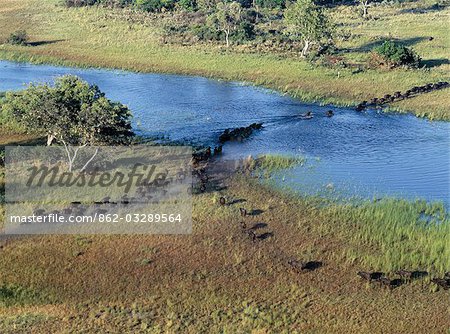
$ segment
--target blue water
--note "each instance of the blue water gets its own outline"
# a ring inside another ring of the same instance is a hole
[[[112,99],[127,104],[134,113],[134,126],[137,132],[144,135],[161,136],[173,140],[187,140],[201,144],[214,145],[223,129],[249,125],[254,122],[262,122],[265,127],[243,143],[227,143],[224,147],[223,159],[268,153],[306,156],[308,163],[278,175],[280,182],[302,193],[315,194],[331,194],[335,196],[358,196],[370,198],[388,195],[412,199],[419,198],[443,201],[450,207],[450,122],[432,122],[409,115],[387,114],[375,110],[359,113],[351,109],[309,104],[283,96],[271,91],[233,82],[222,82],[199,77],[134,73],[122,71],[74,68],[6,62],[0,60],[0,91],[21,89],[28,82],[51,82],[55,77],[65,74],[75,74],[91,83],[95,83]],[[302,120],[299,115],[311,110],[315,117],[310,120]],[[325,110],[334,109],[335,116],[331,118],[325,117]]]

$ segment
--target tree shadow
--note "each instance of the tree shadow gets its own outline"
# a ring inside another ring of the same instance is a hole
[[[46,145],[46,137],[38,137],[34,138],[20,140],[16,140],[8,142],[5,144],[0,144],[0,147],[11,146],[37,146]]]
[[[232,205],[240,203],[242,203],[246,202],[246,199],[236,199],[231,201],[227,204],[230,205]]]
[[[257,236],[257,239],[260,240],[265,240],[273,237],[275,235],[271,232],[268,232],[264,233],[260,235]]]
[[[441,59],[436,59],[422,60],[421,63],[422,64],[427,68],[438,67],[438,66],[450,64],[450,60],[445,58],[439,58]]]
[[[264,228],[268,226],[266,223],[257,223],[253,225],[250,229],[254,230],[259,229],[260,229]]]
[[[333,8],[345,5],[348,6],[355,6],[355,7],[359,6],[358,2],[354,0],[316,0],[315,3],[322,6],[329,8]],[[371,3],[379,3],[383,2],[383,0],[372,0]]]
[[[414,38],[409,38],[403,39],[393,38],[387,39],[385,38],[381,39],[371,42],[365,44],[359,47],[355,48],[346,49],[347,52],[366,52],[370,51],[374,48],[382,45],[385,41],[392,40],[398,43],[408,47],[412,46],[416,44],[425,40],[428,40],[429,37],[412,37]]]
[[[27,43],[27,45],[32,46],[38,46],[52,44],[60,42],[65,41],[64,39],[60,39],[58,40],[47,40],[31,42]]]
[[[434,12],[443,10],[448,6],[441,4],[436,3],[434,4],[424,8],[406,8],[399,11],[400,14],[422,14],[430,12]]]

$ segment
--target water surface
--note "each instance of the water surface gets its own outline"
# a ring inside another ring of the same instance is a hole
[[[303,193],[331,194],[335,196],[359,196],[371,198],[386,195],[396,196],[410,199],[419,198],[442,201],[450,205],[450,122],[432,122],[409,115],[385,114],[375,110],[359,113],[351,109],[307,104],[267,90],[232,82],[222,82],[199,77],[134,73],[122,71],[87,69],[17,63],[0,61],[0,91],[22,89],[24,84],[31,82],[51,82],[55,77],[65,74],[75,74],[91,83],[95,83],[112,99],[127,104],[134,113],[134,126],[139,134],[165,137],[172,140],[188,140],[198,144],[217,145],[217,137],[224,129],[248,125],[254,122],[262,122],[265,127],[243,143],[227,143],[224,147],[223,159],[268,153],[307,156],[307,164],[280,175],[281,182]],[[302,120],[299,116],[307,111],[313,111],[314,119]],[[327,109],[333,109],[335,115],[331,118],[324,116]]]

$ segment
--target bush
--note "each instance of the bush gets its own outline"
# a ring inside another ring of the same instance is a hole
[[[252,7],[253,3],[253,0],[234,0],[237,2],[243,7],[241,8],[247,8],[247,9]]]
[[[198,38],[200,40],[208,41],[212,40],[216,40],[217,41],[222,39],[222,33],[216,29],[204,24],[196,24],[191,27],[192,34]]]
[[[10,35],[7,40],[7,43],[15,45],[26,45],[27,43],[28,38],[27,34],[25,30],[19,30],[10,34]]]
[[[149,12],[160,12],[163,8],[169,10],[173,9],[175,4],[175,0],[136,0],[135,2],[138,9],[143,10]]]
[[[392,41],[385,41],[381,46],[375,47],[371,55],[370,61],[372,65],[379,67],[380,66],[386,66],[390,68],[401,66],[418,67],[420,64],[421,59],[413,50],[391,40]]]
[[[255,35],[254,26],[254,25],[247,21],[242,21],[239,25],[238,29],[231,36],[233,41],[240,43],[253,39]]]
[[[193,11],[197,9],[197,1],[195,0],[179,0],[178,5],[182,8],[189,11]]]
[[[286,2],[285,0],[256,0],[256,5],[265,8],[270,8],[272,9],[277,8],[281,9],[285,8]]]

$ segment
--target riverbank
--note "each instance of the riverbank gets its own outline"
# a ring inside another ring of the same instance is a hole
[[[377,6],[371,9],[375,19],[367,21],[360,19],[350,6],[339,6],[331,11],[334,21],[339,24],[341,34],[352,32],[351,37],[336,41],[339,49],[344,50],[347,61],[362,65],[372,45],[377,45],[380,40],[393,37],[413,47],[422,57],[427,68],[416,70],[397,69],[393,71],[371,70],[358,71],[353,68],[328,68],[312,64],[286,54],[256,53],[240,45],[228,49],[216,44],[202,44],[187,46],[161,44],[156,23],[151,20],[142,22],[124,18],[118,10],[99,8],[63,8],[57,0],[35,1],[7,0],[0,13],[0,40],[4,40],[13,30],[22,29],[28,30],[33,46],[0,45],[0,59],[82,66],[92,66],[125,69],[135,71],[185,74],[248,82],[270,88],[303,100],[336,105],[356,105],[362,101],[399,91],[404,91],[418,85],[448,80],[450,66],[447,58],[449,47],[447,35],[448,8],[436,10],[428,9],[428,2],[408,4],[403,6]],[[450,113],[447,106],[448,88],[391,104],[389,110],[410,111],[419,116],[433,119],[450,120]]]

